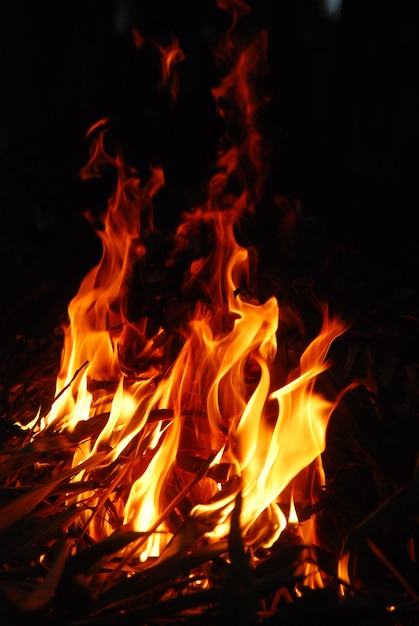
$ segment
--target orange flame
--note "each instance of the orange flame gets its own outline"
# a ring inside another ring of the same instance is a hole
[[[132,34],[134,46],[138,50],[147,42],[151,43],[159,51],[161,59],[161,71],[162,75],[161,82],[161,87],[167,86],[172,100],[177,99],[179,88],[179,78],[177,72],[175,71],[176,65],[185,60],[185,55],[183,51],[180,47],[178,39],[174,36],[168,46],[165,46],[154,40],[145,38],[136,27],[132,27]]]
[[[168,86],[172,98],[174,101],[177,97],[179,89],[179,79],[178,74],[174,71],[174,67],[185,59],[185,55],[179,45],[179,41],[173,36],[171,43],[166,47],[156,43],[155,44],[161,55],[162,81],[162,86]]]
[[[322,329],[302,355],[299,366],[282,386],[277,386],[277,337],[282,314],[275,296],[261,303],[249,291],[253,255],[236,241],[236,228],[241,218],[260,199],[267,170],[255,116],[264,99],[256,96],[252,84],[266,62],[267,33],[262,32],[246,47],[238,47],[229,40],[228,53],[233,55],[232,69],[213,93],[220,113],[229,125],[231,118],[242,129],[239,142],[227,135],[204,203],[185,214],[176,232],[174,249],[166,265],[172,266],[185,248],[189,248],[199,232],[204,229],[213,245],[207,255],[201,254],[188,265],[183,286],[183,295],[194,293],[195,309],[188,312],[177,330],[178,349],[164,327],[156,328],[147,317],[132,320],[126,311],[132,269],[147,255],[146,235],[154,231],[152,200],[165,183],[162,169],[152,168],[148,180],[142,185],[135,171],[125,164],[120,154],[110,155],[104,144],[107,120],[100,120],[88,133],[92,140],[90,157],[81,174],[82,178],[97,177],[108,167],[117,171],[117,185],[96,228],[103,247],[101,261],[87,274],[69,307],[61,367],[57,382],[57,395],[69,386],[75,371],[87,362],[82,374],[56,401],[47,420],[47,427],[73,430],[81,421],[100,417],[105,422],[98,436],[81,444],[74,455],[73,466],[97,455],[102,467],[116,468],[113,483],[101,494],[84,494],[91,508],[101,512],[90,519],[90,533],[98,539],[110,533],[120,523],[145,533],[153,530],[141,546],[140,559],[160,555],[176,530],[176,523],[161,515],[186,484],[191,472],[182,468],[182,452],[193,447],[193,457],[209,464],[189,496],[186,515],[205,526],[207,538],[226,535],[237,492],[242,491],[241,526],[245,542],[269,547],[288,524],[279,504],[281,495],[304,468],[316,463],[325,447],[326,428],[335,403],[319,395],[315,387],[319,375],[328,368],[327,356],[331,342],[347,329],[341,320],[330,317],[325,306]],[[170,80],[172,64],[184,58],[176,40],[162,55],[163,80]],[[222,2],[233,7],[236,18],[245,4]],[[112,502],[113,517],[103,505],[104,500]],[[76,479],[88,478],[86,469]]]
[[[341,582],[340,585],[340,591],[341,595],[346,595],[348,586],[350,589],[351,583],[349,573],[349,565],[350,553],[348,552],[341,556],[338,562],[338,566],[337,571],[338,577]]]

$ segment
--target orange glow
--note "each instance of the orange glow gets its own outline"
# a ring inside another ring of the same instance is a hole
[[[81,174],[83,179],[100,176],[104,169],[116,170],[117,184],[100,219],[93,220],[103,247],[100,262],[86,275],[68,309],[61,366],[55,394],[60,395],[47,418],[46,428],[73,431],[81,422],[100,416],[104,423],[98,435],[78,445],[72,466],[92,460],[76,477],[77,481],[90,478],[95,458],[101,459],[97,469],[110,468],[114,477],[110,489],[82,495],[89,508],[84,521],[93,537],[100,540],[121,525],[147,534],[136,555],[141,560],[160,555],[187,516],[199,526],[208,540],[227,536],[237,493],[242,492],[241,528],[247,545],[270,547],[288,524],[280,502],[289,504],[288,487],[310,503],[315,495],[310,482],[321,482],[321,460],[328,422],[336,402],[321,396],[316,387],[319,376],[329,367],[328,352],[332,341],[347,330],[345,324],[323,308],[323,322],[317,337],[304,349],[299,366],[278,386],[283,365],[278,354],[278,332],[282,323],[282,312],[274,295],[262,302],[248,290],[254,271],[255,254],[238,243],[235,233],[243,216],[252,212],[261,195],[267,172],[261,136],[256,126],[256,113],[265,100],[253,91],[254,78],[266,71],[267,34],[262,31],[248,46],[237,46],[230,36],[219,55],[225,61],[232,55],[230,71],[213,91],[219,114],[228,119],[225,102],[234,103],[235,121],[243,130],[238,143],[226,141],[217,158],[215,173],[209,182],[205,202],[183,214],[166,267],[175,267],[178,256],[193,245],[197,232],[204,228],[213,244],[208,252],[196,256],[186,269],[181,294],[194,293],[193,304],[180,321],[174,337],[148,317],[131,319],[127,305],[133,268],[147,256],[146,236],[154,230],[153,199],[165,183],[162,168],[152,168],[144,184],[118,153],[111,155],[105,148],[106,119],[90,128],[91,155]],[[185,58],[175,38],[169,48],[161,48],[163,84],[171,82],[172,96],[177,94],[172,66]],[[304,541],[315,539],[315,525],[308,519],[299,530]],[[186,456],[205,466],[200,476],[181,465]],[[315,564],[304,572],[311,586],[321,586]],[[246,6],[240,2],[219,2],[239,16]],[[192,486],[179,503],[177,499],[191,481]],[[87,364],[73,382],[75,371]]]

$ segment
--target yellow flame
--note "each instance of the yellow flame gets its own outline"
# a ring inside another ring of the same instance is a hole
[[[288,524],[294,525],[298,525],[299,522],[297,512],[295,507],[294,494],[294,488],[291,493],[290,509],[289,511],[288,520]]]

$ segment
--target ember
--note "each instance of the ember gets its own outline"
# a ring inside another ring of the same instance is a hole
[[[215,52],[222,80],[211,91],[225,131],[203,200],[185,210],[174,233],[168,235],[155,226],[154,204],[166,183],[163,168],[154,164],[142,177],[111,144],[112,118],[99,119],[89,130],[90,156],[80,175],[85,182],[114,172],[117,181],[104,211],[85,214],[101,242],[102,258],[86,275],[68,307],[68,317],[63,327],[63,346],[53,399],[30,417],[14,415],[0,464],[5,502],[0,511],[2,577],[0,581],[10,621],[52,616],[68,624],[153,623],[280,623],[300,623],[316,606],[340,617],[340,611],[359,611],[357,591],[364,586],[365,548],[391,578],[389,598],[361,602],[364,614],[391,624],[401,623],[418,597],[413,583],[376,543],[383,518],[393,527],[397,508],[417,495],[416,480],[397,491],[373,473],[376,501],[339,527],[338,499],[345,451],[333,447],[337,428],[348,428],[354,414],[376,420],[373,398],[376,384],[372,370],[359,371],[351,323],[318,298],[312,297],[304,316],[295,296],[286,298],[280,278],[260,273],[252,232],[255,207],[261,202],[269,170],[268,148],[257,123],[270,94],[263,93],[267,67],[268,32],[239,29],[250,9],[243,1],[217,2],[230,18],[230,25]],[[176,68],[186,57],[177,38],[167,47],[149,40],[161,56],[161,87],[175,100],[181,87]],[[296,228],[299,206],[277,196],[275,200],[292,229]],[[415,535],[406,527],[405,559],[415,563]],[[148,40],[135,28],[132,45],[139,51]],[[350,408],[358,393],[357,411]]]

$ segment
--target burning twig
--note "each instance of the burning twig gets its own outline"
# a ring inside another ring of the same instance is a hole
[[[67,385],[64,386],[60,391],[53,399],[51,403],[51,406],[68,390],[79,374],[83,369],[87,367],[89,361],[85,361],[75,372],[73,376]],[[44,418],[50,409],[48,409],[48,410],[43,416]]]

